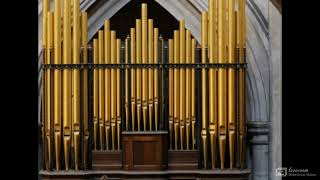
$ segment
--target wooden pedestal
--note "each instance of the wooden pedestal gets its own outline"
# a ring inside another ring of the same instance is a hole
[[[122,135],[124,154],[123,152],[124,166],[124,170],[148,171],[153,171],[162,170],[166,168],[166,161],[165,163],[167,148],[166,141],[167,131],[145,132],[139,131],[141,132],[123,132]]]
[[[168,153],[168,169],[171,170],[194,170],[198,169],[199,153],[199,151],[197,150],[169,150]]]
[[[113,151],[92,151],[92,169],[95,170],[118,170],[122,169],[122,151],[120,150],[117,150]]]

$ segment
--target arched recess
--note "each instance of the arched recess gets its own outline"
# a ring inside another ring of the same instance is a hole
[[[257,16],[258,12],[252,12],[252,10],[259,11],[254,8],[253,1],[247,2],[247,21],[248,19],[247,28],[247,60],[249,65],[247,78],[248,80],[248,117],[249,121],[269,121],[269,86],[270,72],[268,48],[268,35],[265,31],[266,26],[262,26],[259,23],[261,17]],[[169,0],[155,0],[178,20],[181,19],[185,19],[186,23],[186,28],[190,30],[196,39],[201,43],[201,11],[207,9],[207,0],[202,0],[198,1],[198,4],[194,4],[195,0],[179,0],[175,1]],[[131,0],[105,0],[99,3],[99,8],[94,10],[94,11],[90,16],[88,22],[89,39],[91,39],[104,24],[104,20],[111,17]]]

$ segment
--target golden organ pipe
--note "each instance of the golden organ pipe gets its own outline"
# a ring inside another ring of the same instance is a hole
[[[190,147],[189,145],[190,139],[191,119],[191,69],[187,67],[186,72],[186,111],[186,149],[189,149]],[[189,64],[191,63],[191,54],[192,50],[191,43],[191,33],[188,29],[186,32],[186,63]]]
[[[121,97],[120,94],[121,90],[120,83],[120,69],[116,69],[116,84],[117,92],[116,96],[117,96],[116,100],[117,110],[117,144],[118,150],[120,150],[120,140],[121,118],[121,105],[120,101]],[[118,39],[116,41],[116,63],[119,64],[120,64],[121,54],[121,41],[122,40]]]
[[[191,70],[191,112],[192,130],[192,149],[195,149],[195,137],[196,119],[196,110],[195,105],[196,105],[195,82],[195,70],[193,67]],[[196,60],[195,52],[196,54],[196,40],[192,38],[192,44],[191,61],[192,63],[196,63],[195,58]]]
[[[141,115],[142,108],[141,103],[142,88],[141,85],[141,71],[143,71],[139,68],[138,67],[136,74],[137,78],[136,80],[137,92],[136,96],[137,104],[137,116],[138,124],[137,122],[138,127],[138,131],[140,131]],[[136,22],[136,58],[137,64],[140,64],[141,62],[141,19],[137,19]]]
[[[80,140],[80,70],[78,69],[74,69],[72,70],[73,74],[73,91],[74,89],[73,104],[72,106],[73,110],[73,132],[74,148],[75,170],[78,170],[79,162]],[[80,4],[79,0],[73,0],[73,63],[76,64],[80,64]]]
[[[98,108],[99,103],[98,100],[99,86],[98,78],[98,69],[94,69],[93,72],[93,114],[94,136],[94,149],[97,150],[97,143],[98,127],[98,115],[99,111]],[[93,62],[94,64],[98,64],[98,39],[94,39],[93,42]]]
[[[148,95],[149,113],[149,130],[152,131],[152,129],[153,121],[152,123],[153,117],[153,108],[154,94],[153,90],[154,86],[154,73],[152,68],[149,68],[148,71]],[[153,64],[154,62],[154,45],[153,43],[154,39],[153,34],[154,36],[153,30],[154,32],[153,23],[153,19],[149,19],[148,22],[148,62],[149,64]]]
[[[45,92],[46,98],[46,102],[45,106],[47,110],[46,115],[47,115],[45,129],[46,127],[46,135],[47,153],[47,157],[46,166],[48,170],[50,168],[52,159],[51,154],[51,131],[52,111],[52,100],[51,95],[52,87],[51,83],[53,79],[52,78],[50,69],[45,70],[46,76],[46,84],[45,82],[46,88],[46,94]],[[53,52],[52,53],[53,45],[53,13],[48,11],[47,16],[47,37],[46,54],[47,58],[45,63],[50,64],[51,64],[52,61],[51,56]]]
[[[239,78],[239,74],[240,70],[235,70],[235,81],[236,95],[235,94],[236,101],[236,123],[235,121],[236,127],[236,141],[236,147],[235,151],[236,155],[235,156],[236,166],[240,165],[240,155],[239,157],[240,148],[239,144],[240,140],[240,134],[239,127],[240,123],[239,112],[239,83],[240,85]],[[238,13],[239,7],[240,6],[236,5],[237,9],[234,13],[235,13],[235,29],[236,33],[235,38],[236,43],[235,44],[235,62],[238,63],[239,63],[239,32],[240,34],[239,27],[239,17]]]
[[[216,164],[215,162],[216,156],[217,150],[216,152],[217,144],[217,74],[216,69],[209,69],[209,121],[210,147],[211,151],[211,155],[212,169],[214,169]],[[217,51],[216,22],[216,0],[210,0],[209,3],[209,62],[212,63],[217,63]]]
[[[185,80],[185,71],[184,67],[179,69],[180,73],[180,88],[179,86],[180,92],[180,99],[179,97],[180,103],[179,102],[180,107],[179,112],[180,112],[179,117],[180,115],[180,146],[181,150],[184,149],[184,141],[185,123]],[[179,55],[180,64],[185,64],[185,56],[186,58],[185,51],[186,46],[185,43],[186,38],[185,35],[185,22],[184,20],[180,20],[180,31],[179,29],[180,35],[180,57]]]
[[[99,134],[100,144],[100,148],[101,150],[105,149],[103,147],[104,132],[103,134],[105,127],[104,125],[105,121],[105,116],[104,111],[105,113],[104,100],[105,100],[104,95],[104,80],[105,78],[104,73],[104,69],[100,68],[102,69],[97,70],[99,71]],[[99,64],[103,64],[104,62],[104,45],[103,40],[104,42],[103,35],[103,31],[101,30],[98,31],[98,35],[99,53]]]
[[[47,169],[49,168],[48,165],[46,161],[46,142],[46,126],[45,128],[46,120],[46,110],[47,112],[45,105],[46,100],[44,99],[46,98],[44,94],[47,90],[46,89],[46,84],[45,80],[46,78],[45,69],[43,69],[42,74],[42,90],[41,107],[41,136],[43,143],[42,147],[44,152],[42,155],[42,160],[44,164],[45,167],[43,167]],[[45,55],[43,55],[42,63],[43,62],[44,64],[45,60]],[[45,51],[45,48],[42,49]]]
[[[61,70],[57,69],[54,69],[54,138],[55,160],[56,170],[60,170],[60,161],[61,133],[61,119],[62,121],[61,110]],[[54,64],[61,64],[61,1],[59,0],[55,0],[54,3],[55,8],[54,11]]]
[[[115,148],[115,140],[116,122],[117,116],[116,118],[117,112],[116,106],[117,104],[116,100],[117,83],[116,85],[117,81],[116,71],[113,67],[111,70],[111,110],[111,130],[112,136],[111,134],[112,144],[112,150],[116,149]],[[116,62],[117,55],[116,54],[116,33],[115,31],[111,31],[111,64],[115,64]]]
[[[160,63],[165,63],[164,56],[164,49],[165,45],[164,41],[165,41],[161,34],[159,37],[159,32],[158,28],[155,28],[157,36],[155,43],[157,43],[157,47],[154,48],[156,48],[155,53],[155,59],[159,59],[156,61]],[[163,70],[159,72],[158,72],[157,76],[158,76],[162,77],[160,81],[158,79],[157,82],[157,91],[160,89],[159,84],[161,84],[161,94],[159,95],[159,92],[157,92],[159,101],[160,101],[158,104],[161,102],[164,102],[164,89],[163,89],[165,81],[164,83],[163,79],[164,75],[164,71]],[[157,106],[157,118],[155,119],[157,124],[157,126],[161,124],[157,123],[160,121],[158,119],[159,115],[158,111],[159,111],[158,105]],[[160,57],[160,53],[158,52],[161,52],[161,59]]]
[[[110,90],[110,85],[111,79],[110,81],[111,71],[108,67],[106,70],[105,68],[105,134],[106,150],[109,150],[110,145],[109,140],[110,134],[110,130],[111,114],[110,110],[111,105],[110,98],[111,97]],[[104,24],[104,37],[105,42],[104,44],[105,52],[105,61],[103,61],[107,64],[110,64],[111,62],[111,54],[110,47],[111,49],[110,32],[110,21],[111,20],[107,19]]]
[[[89,70],[85,69],[83,71],[83,88],[82,86],[83,94],[83,124],[84,136],[83,157],[83,161],[84,167],[86,170],[87,163],[87,159],[88,159],[87,155],[88,151],[89,135],[88,116],[88,88],[87,90],[88,82],[88,71]],[[88,62],[88,58],[87,49],[88,51],[87,44],[88,38],[87,29],[88,25],[87,24],[87,14],[86,12],[82,12],[81,14],[82,38],[81,37],[82,42],[83,52],[83,64],[87,64]]]
[[[42,85],[43,89],[42,100],[42,138],[44,142],[44,149],[48,149],[46,153],[46,150],[43,157],[44,159],[45,168],[48,169],[49,169],[49,165],[47,159],[48,154],[47,153],[49,149],[46,146],[46,138],[47,140],[46,133],[46,125],[48,121],[48,116],[47,118],[48,111],[46,105],[47,107],[47,96],[46,94],[48,90],[47,89],[47,73],[45,73],[49,70],[43,70],[42,73]],[[48,29],[47,31],[48,25],[47,26],[48,17],[47,19],[49,7],[48,6],[48,0],[44,0],[42,3],[42,47],[45,53],[43,55],[43,63],[46,63],[47,55],[47,35]]]
[[[204,164],[204,168],[207,168],[207,148],[206,144],[207,136],[207,130],[206,126],[207,116],[207,105],[206,101],[207,101],[206,93],[207,89],[206,84],[206,69],[202,69],[201,71],[202,79],[202,129],[201,134],[203,145],[203,152]],[[201,39],[202,37],[201,50],[202,58],[201,62],[204,63],[206,63],[206,50],[208,37],[207,36],[207,32],[208,28],[207,24],[208,18],[207,12],[202,12],[202,26],[201,30],[202,34]]]
[[[246,131],[245,127],[246,101],[246,88],[245,90],[246,84],[246,74],[245,69],[240,69],[239,74],[239,112],[240,122],[239,126],[240,136],[240,143],[239,141],[240,150],[239,155],[240,153],[240,162],[241,168],[244,168],[245,158],[245,131]],[[239,25],[239,31],[240,29],[239,36],[239,63],[245,63],[245,53],[246,35],[246,31],[245,2],[244,0],[240,0],[239,3],[239,13],[238,13],[240,17],[238,18],[240,22]]]
[[[70,122],[71,128],[70,126],[71,132],[70,138],[71,146],[71,151],[74,147],[73,129],[73,112],[74,114],[73,105],[74,96],[73,75],[73,69],[71,69],[71,101],[71,118]],[[70,62],[73,63],[73,31],[73,0],[70,0],[70,17],[71,37],[71,58]]]
[[[236,101],[235,92],[235,70],[229,67],[228,72],[228,103],[227,101],[228,109],[228,126],[229,146],[230,168],[231,169],[233,169],[233,167],[235,159],[234,152],[235,154],[235,133],[236,109],[236,104],[235,99]],[[228,56],[228,63],[235,63],[235,32],[236,34],[235,27],[235,15],[234,11],[235,5],[235,1],[233,0],[229,0],[228,3]]]
[[[129,79],[129,74],[128,69],[125,69],[125,114],[126,118],[125,116],[126,122],[126,131],[130,130],[129,129],[129,106],[128,102],[129,94],[129,88],[128,84],[129,80],[128,77]],[[129,38],[128,36],[125,40],[125,63],[128,64],[129,56],[128,52],[129,44]]]
[[[42,73],[42,89],[43,87],[41,103],[42,111],[42,129],[41,127],[42,133],[42,138],[44,146],[43,145],[44,151],[44,157],[43,155],[45,167],[47,169],[51,168],[49,167],[48,153],[50,149],[48,149],[48,142],[47,140],[48,138],[46,134],[49,134],[45,131],[47,131],[48,117],[48,111],[47,106],[48,98],[47,93],[48,89],[47,84],[47,71],[49,70],[43,70]],[[48,20],[47,15],[48,17],[48,0],[46,0],[42,2],[42,47],[44,51],[42,63],[47,63],[47,54],[46,56],[48,50],[47,45],[47,37],[48,29],[47,31],[48,25],[47,25]]]
[[[178,135],[179,117],[179,78],[179,70],[175,68],[174,71],[174,124],[175,142],[175,150],[179,149],[178,148]],[[179,41],[180,37],[179,32],[180,31],[176,30],[174,32],[174,63],[177,64],[179,63]]]
[[[47,31],[48,33],[47,28],[48,27],[47,24],[48,19],[47,17],[49,9],[49,0],[43,0],[42,3],[42,12],[43,10],[42,14],[43,18],[42,16],[42,43],[43,47],[46,47],[47,43]]]
[[[133,67],[131,70],[131,109],[132,113],[131,117],[132,123],[132,130],[135,131],[135,124],[136,104],[136,71]],[[130,31],[131,40],[130,43],[130,50],[131,56],[130,54],[131,59],[130,59],[132,64],[135,64],[136,62],[136,43],[135,32],[135,28],[131,28]]]
[[[156,132],[158,129],[158,125],[159,119],[158,121],[159,109],[159,88],[158,84],[159,80],[159,72],[157,68],[155,68],[154,71],[154,94],[155,118],[155,128]],[[158,49],[159,39],[159,32],[158,28],[154,28],[154,63],[159,63],[159,59],[158,55],[159,55]]]
[[[224,169],[225,156],[226,146],[226,133],[227,126],[226,128],[227,114],[226,115],[227,107],[227,92],[226,94],[227,88],[227,73],[226,69],[218,69],[218,111],[219,141],[220,161],[221,169]],[[225,0],[219,0],[218,3],[218,63],[226,63],[226,4]]]
[[[173,112],[174,100],[173,91],[174,87],[173,80],[173,70],[171,67],[169,70],[169,127],[170,145],[169,145],[171,150],[172,149],[173,143],[173,124],[174,126],[173,117]],[[169,39],[169,59],[168,58],[169,64],[173,64],[173,56],[174,52],[173,47],[174,46],[173,39]]]
[[[63,69],[63,118],[64,148],[65,164],[66,170],[69,170],[69,160],[70,156],[69,155],[70,151],[71,139],[71,110],[72,112],[71,105],[71,70],[69,69]],[[64,1],[64,7],[63,28],[63,63],[66,64],[71,64],[71,35],[70,14],[71,14],[70,1]]]
[[[147,35],[148,27],[147,5],[146,3],[142,3],[141,13],[142,31],[142,50],[141,48],[142,56],[142,63],[145,64],[147,63],[148,47]],[[143,68],[142,71],[142,103],[143,119],[143,123],[144,131],[146,130],[147,116],[147,112],[148,108],[147,103],[148,94],[147,89],[147,79],[148,81],[147,74],[147,69]]]

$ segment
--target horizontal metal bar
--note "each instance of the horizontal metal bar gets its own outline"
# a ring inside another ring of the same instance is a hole
[[[242,69],[246,69],[247,67],[247,63],[204,63],[182,64],[171,64],[167,63],[147,64],[132,64],[128,63],[112,64],[95,64],[89,63],[87,64],[43,64],[41,65],[41,69],[140,69],[145,68],[160,69],[181,68],[185,68],[204,69],[208,69],[212,68],[216,69],[225,68]]]

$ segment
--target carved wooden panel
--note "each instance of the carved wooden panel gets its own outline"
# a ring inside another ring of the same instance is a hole
[[[92,154],[92,166],[93,170],[117,170],[122,169],[122,151],[93,151]]]
[[[199,151],[197,150],[185,150],[181,151],[169,150],[168,153],[168,169],[173,170],[193,170],[198,169],[199,153]]]

